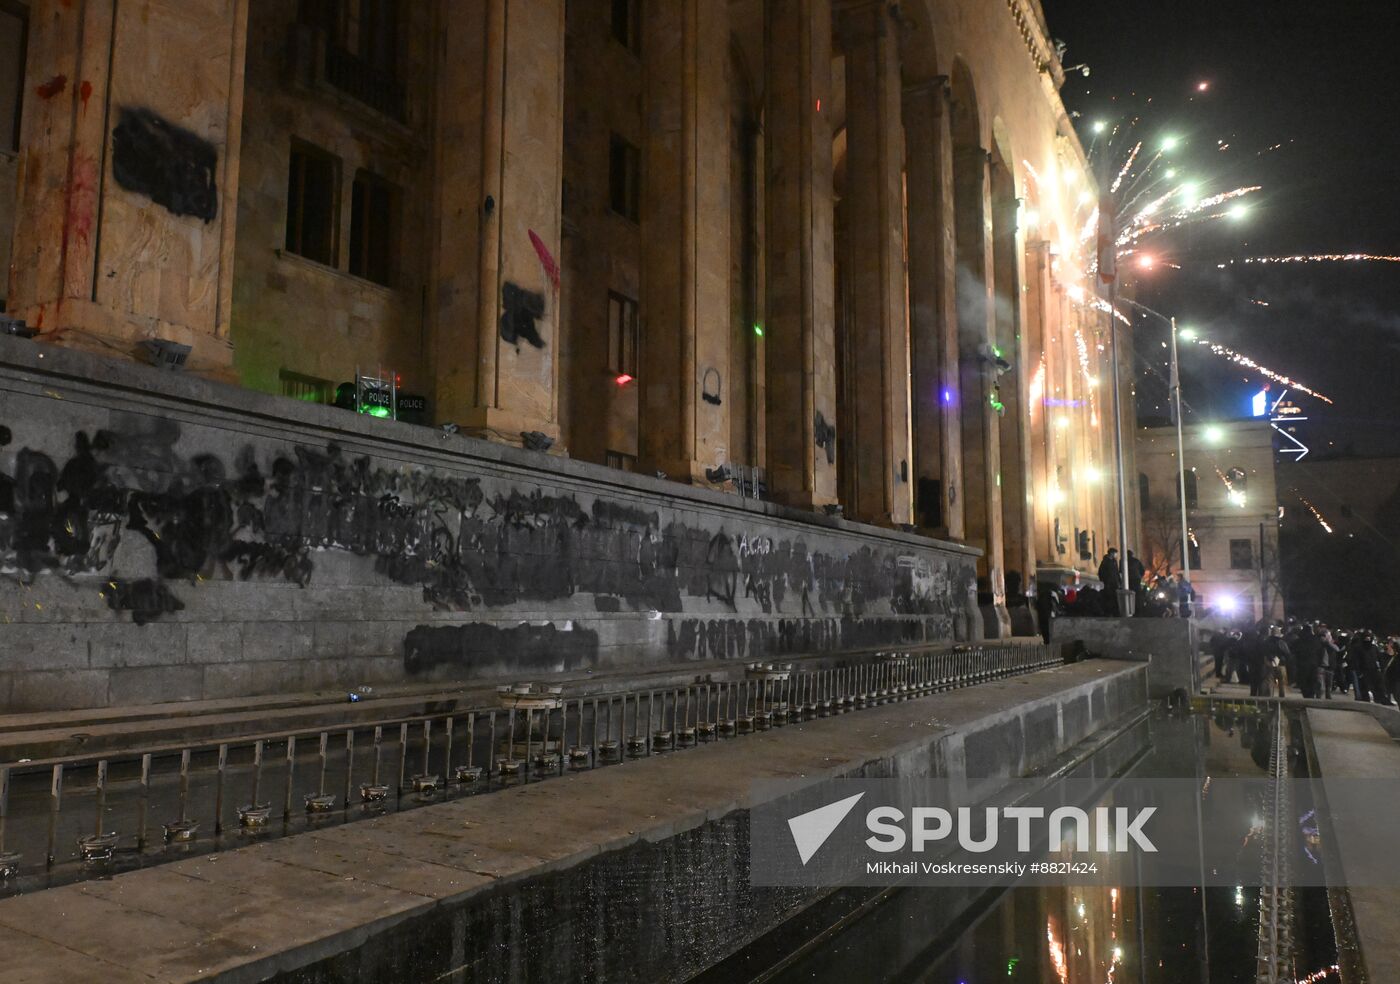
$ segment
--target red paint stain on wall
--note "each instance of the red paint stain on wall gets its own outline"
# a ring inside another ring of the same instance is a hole
[[[528,230],[528,236],[544,270],[552,285],[557,289],[560,283],[560,270],[550,251],[540,237],[532,230]]]
[[[89,246],[96,213],[97,189],[97,166],[93,156],[79,153],[74,156],[65,190],[65,219],[62,232],[61,251],[65,267],[70,244],[80,245],[85,248]]]
[[[48,100],[61,93],[66,88],[67,78],[65,75],[60,74],[54,76],[47,82],[37,87],[35,91],[42,98]]]
[[[80,86],[79,92],[83,107],[84,114],[86,111],[89,99],[92,93],[92,85],[90,81],[84,79]]]

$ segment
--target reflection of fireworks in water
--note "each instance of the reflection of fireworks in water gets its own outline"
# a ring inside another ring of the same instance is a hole
[[[1054,925],[1053,921],[1047,920],[1047,935],[1049,955],[1057,975],[1062,984],[1068,981],[1068,969],[1064,946],[1056,938]]]
[[[1269,379],[1304,393],[1329,404],[1334,404],[1330,398],[1298,382],[1285,374],[1279,373],[1228,347],[1199,337],[1195,343],[1208,347],[1212,353],[1251,370]]]
[[[1244,264],[1277,264],[1343,262],[1377,262],[1400,263],[1400,256],[1359,253],[1347,253],[1343,254],[1324,254],[1245,258],[1239,261],[1233,260],[1218,264],[1218,268],[1223,269],[1238,262]]]
[[[1319,859],[1311,848],[1320,844],[1320,836],[1318,824],[1315,818],[1315,810],[1309,810],[1299,820],[1299,827],[1302,834],[1302,845],[1304,852],[1313,864],[1320,864]]]

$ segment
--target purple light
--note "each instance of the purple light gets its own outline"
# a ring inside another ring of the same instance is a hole
[[[951,390],[945,388],[943,391],[943,402],[946,404],[951,404],[953,399],[952,395]]]

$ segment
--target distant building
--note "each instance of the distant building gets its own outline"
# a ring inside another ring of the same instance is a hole
[[[1266,419],[1187,425],[1183,431],[1190,580],[1198,596],[1198,611],[1228,615],[1281,617],[1283,613],[1278,544],[1279,499],[1276,484],[1272,428]],[[1174,573],[1183,567],[1176,427],[1150,427],[1139,430],[1136,444],[1144,563],[1152,574]]]
[[[1396,570],[1400,568],[1400,457],[1307,457],[1300,462],[1279,464],[1278,479],[1284,571],[1284,591],[1290,613],[1344,627],[1365,626],[1388,632],[1400,631],[1400,614],[1397,610]]]

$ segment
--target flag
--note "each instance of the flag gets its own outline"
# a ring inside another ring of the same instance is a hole
[[[1100,197],[1097,242],[1097,261],[1099,282],[1104,285],[1112,284],[1116,278],[1116,206],[1110,192],[1104,191]]]

